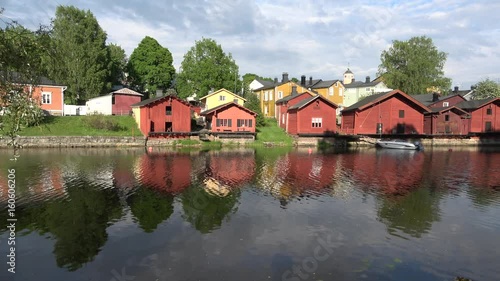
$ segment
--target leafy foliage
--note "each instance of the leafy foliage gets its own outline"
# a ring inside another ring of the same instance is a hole
[[[83,117],[87,125],[92,128],[95,129],[99,130],[116,131],[124,130],[126,128],[122,127],[115,119],[106,118],[109,116],[105,116],[101,114],[96,114],[92,115],[88,115]]]
[[[53,48],[53,54],[49,57],[53,60],[49,65],[49,71],[51,78],[68,86],[65,96],[68,103],[77,103],[81,104],[88,99],[95,97],[107,90],[106,85],[106,80],[109,75],[108,65],[109,61],[108,50],[105,43],[107,36],[98,23],[95,17],[89,10],[85,11],[72,6],[58,6],[53,24],[52,44]]]
[[[477,99],[484,99],[494,97],[500,97],[500,84],[488,78],[486,79],[481,81],[476,84],[475,87],[474,98]]]
[[[42,72],[43,58],[46,51],[45,46],[48,32],[44,27],[35,32],[29,30],[14,22],[8,21],[4,21],[5,27],[0,26],[0,135],[8,136],[10,139],[10,144],[17,148],[16,137],[23,127],[29,126],[39,123],[43,117],[43,113],[39,106],[40,101],[32,98],[32,88],[28,85],[36,85]],[[3,11],[0,10],[0,17]]]
[[[238,68],[231,54],[226,54],[220,46],[214,39],[204,38],[202,40],[196,41],[195,45],[185,54],[184,59],[181,65],[182,70],[178,75],[176,81],[177,90],[180,98],[186,98],[194,94],[195,96],[199,98],[207,94],[212,88],[216,90],[221,88],[225,88],[232,91],[238,83]]]
[[[447,92],[451,85],[451,79],[444,77],[443,68],[447,57],[446,53],[438,51],[431,38],[422,36],[412,38],[407,41],[401,41],[395,40],[389,50],[384,50],[381,55],[381,63],[379,66],[378,76],[383,75],[386,83],[388,87],[401,90],[409,94],[421,94],[427,92],[428,89],[439,89]]]
[[[168,49],[163,47],[152,37],[146,36],[134,50],[130,57],[127,68],[129,73],[129,77],[131,85],[138,90],[153,93],[159,88],[167,89],[171,87],[175,72],[172,55]]]
[[[145,187],[142,187],[135,192],[132,196],[127,199],[132,213],[138,222],[140,226],[145,232],[150,233],[154,232],[158,225],[169,218],[173,212],[173,196],[159,193]]]
[[[256,120],[256,126],[265,126],[265,119],[262,113],[261,107],[260,105],[260,101],[257,96],[257,95],[249,91],[248,91],[245,96],[246,101],[244,105],[247,108],[257,113]]]
[[[109,71],[109,75],[107,88],[111,88],[114,85],[119,85],[124,83],[125,77],[125,73],[124,73],[127,63],[127,58],[124,49],[117,45],[112,43],[107,46],[107,48],[109,59],[109,63],[108,67]]]

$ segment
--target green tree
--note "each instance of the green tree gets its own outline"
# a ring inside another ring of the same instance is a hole
[[[446,53],[438,51],[431,38],[424,36],[411,38],[407,41],[401,41],[395,40],[389,50],[384,50],[381,55],[381,63],[378,70],[378,76],[384,75],[385,82],[388,87],[401,90],[409,94],[421,94],[426,92],[430,89],[438,89],[443,92],[447,92],[451,85],[451,79],[444,77],[443,68],[447,57]]]
[[[137,220],[140,226],[145,232],[150,233],[154,232],[158,225],[169,218],[173,212],[173,196],[166,194],[161,194],[143,186],[127,199],[132,213]]]
[[[500,84],[488,78],[478,82],[475,86],[474,99],[484,99],[494,97],[500,97]]]
[[[256,120],[256,126],[265,126],[265,119],[262,113],[261,107],[260,105],[260,101],[257,96],[257,95],[252,92],[248,90],[246,91],[245,92],[245,96],[246,101],[244,105],[247,108],[257,113]]]
[[[32,99],[31,88],[26,85],[37,85],[43,69],[43,55],[47,50],[45,47],[47,38],[48,30],[41,28],[37,32],[33,32],[14,22],[1,19],[3,9],[0,9],[0,18],[5,24],[0,26],[0,136],[8,136],[10,139],[10,144],[17,148],[16,137],[23,127],[33,125],[38,123],[42,120],[43,116],[42,112],[39,106],[39,100]]]
[[[123,84],[125,79],[125,75],[124,75],[127,63],[127,58],[124,49],[117,45],[112,43],[107,46],[107,48],[109,59],[109,63],[108,67],[109,71],[108,83],[108,88],[110,88],[114,85],[118,85]]]
[[[54,53],[51,57],[53,60],[50,69],[51,78],[69,87],[65,93],[66,102],[71,103],[84,103],[87,99],[95,97],[108,90],[106,80],[109,76],[109,61],[108,50],[105,43],[107,36],[92,13],[88,9],[87,11],[81,10],[73,6],[58,6],[53,24],[53,47]]]
[[[151,92],[155,92],[157,88],[161,88],[166,89],[170,88],[174,79],[175,72],[172,55],[168,49],[163,47],[152,37],[146,36],[134,50],[130,57],[127,68],[131,85],[139,91]]]
[[[238,68],[231,54],[226,54],[220,46],[214,39],[204,38],[202,40],[196,41],[195,45],[184,55],[184,59],[181,65],[181,70],[176,79],[177,90],[181,98],[185,98],[194,94],[199,98],[207,94],[212,88],[216,90],[221,88],[225,88],[232,91],[242,83],[238,83]]]

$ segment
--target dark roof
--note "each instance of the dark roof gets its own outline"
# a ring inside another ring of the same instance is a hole
[[[345,72],[344,74],[351,73],[352,75],[353,72],[348,68]]]
[[[308,94],[308,92],[304,92],[304,93],[293,95],[289,95],[283,98],[279,99],[275,102],[276,104],[288,101],[305,94]]]
[[[161,100],[167,98],[173,98],[181,102],[186,105],[190,106],[190,104],[186,101],[183,100],[176,96],[170,95],[165,95],[167,96],[156,97],[150,98],[137,103],[136,104],[132,104],[131,107],[140,107],[145,106],[150,104]]]
[[[345,88],[357,88],[370,87],[375,86],[383,81],[374,81],[376,80],[367,83],[362,81],[355,81],[351,83],[347,84],[344,84]]]
[[[275,84],[274,81],[265,80],[261,79],[255,79],[265,87],[267,86],[271,86]]]
[[[456,105],[458,107],[464,109],[476,109],[491,102],[495,100],[500,100],[500,98],[491,97],[486,99],[476,100],[464,101]]]
[[[384,96],[391,92],[383,92],[381,93],[365,96],[363,99],[352,105],[343,109],[342,111],[347,111],[355,109],[357,109],[375,101],[379,98]]]
[[[438,113],[449,110],[456,110],[464,113],[468,113],[462,109],[455,106],[450,106],[452,107],[438,107],[430,108],[433,114],[434,113]]]
[[[321,81],[315,84],[314,83],[312,87],[313,89],[322,88],[327,88],[331,86],[340,80],[324,80],[326,81]]]
[[[414,96],[409,95],[399,90],[392,90],[394,91],[384,92],[380,93],[366,96],[366,97],[354,104],[342,110],[344,112],[363,108],[377,102],[396,94],[401,94],[411,100],[418,105],[419,105],[427,111],[429,111],[429,109],[422,103],[414,98]]]
[[[229,103],[223,104],[218,106],[204,111],[199,114],[202,115],[206,115],[214,111],[221,109],[225,107],[232,106],[236,106],[241,109],[246,111],[254,115],[257,115],[257,113],[245,107],[233,102],[231,102]]]
[[[288,110],[297,109],[299,109],[303,107],[317,99],[320,99],[336,108],[340,107],[327,99],[320,95],[316,95],[316,96],[311,97],[303,100],[292,106],[288,108]]]

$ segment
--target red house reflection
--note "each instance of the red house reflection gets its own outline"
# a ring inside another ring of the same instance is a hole
[[[233,151],[212,151],[209,156],[207,162],[207,167],[205,176],[221,184],[226,185],[232,188],[240,187],[249,182],[253,179],[255,172],[255,154],[254,150],[243,150],[241,151],[235,150]]]
[[[167,152],[163,153],[148,153],[141,156],[136,167],[136,176],[139,182],[146,186],[160,191],[172,193],[180,193],[186,188],[190,186],[191,182],[192,160],[189,154],[173,152]]]

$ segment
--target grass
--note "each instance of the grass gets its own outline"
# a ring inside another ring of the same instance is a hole
[[[281,128],[277,124],[276,120],[272,118],[268,118],[265,122],[266,122],[265,126],[261,127],[257,127],[257,132],[255,144],[259,145],[263,145],[265,143],[271,143],[285,145],[293,145],[293,139]]]
[[[39,126],[24,128],[20,133],[21,136],[135,136],[137,137],[142,135],[133,117],[129,116],[100,116],[100,118],[116,125],[112,130],[94,128],[90,124],[91,118],[96,118],[92,116],[64,116],[60,117],[52,116],[47,116]]]

